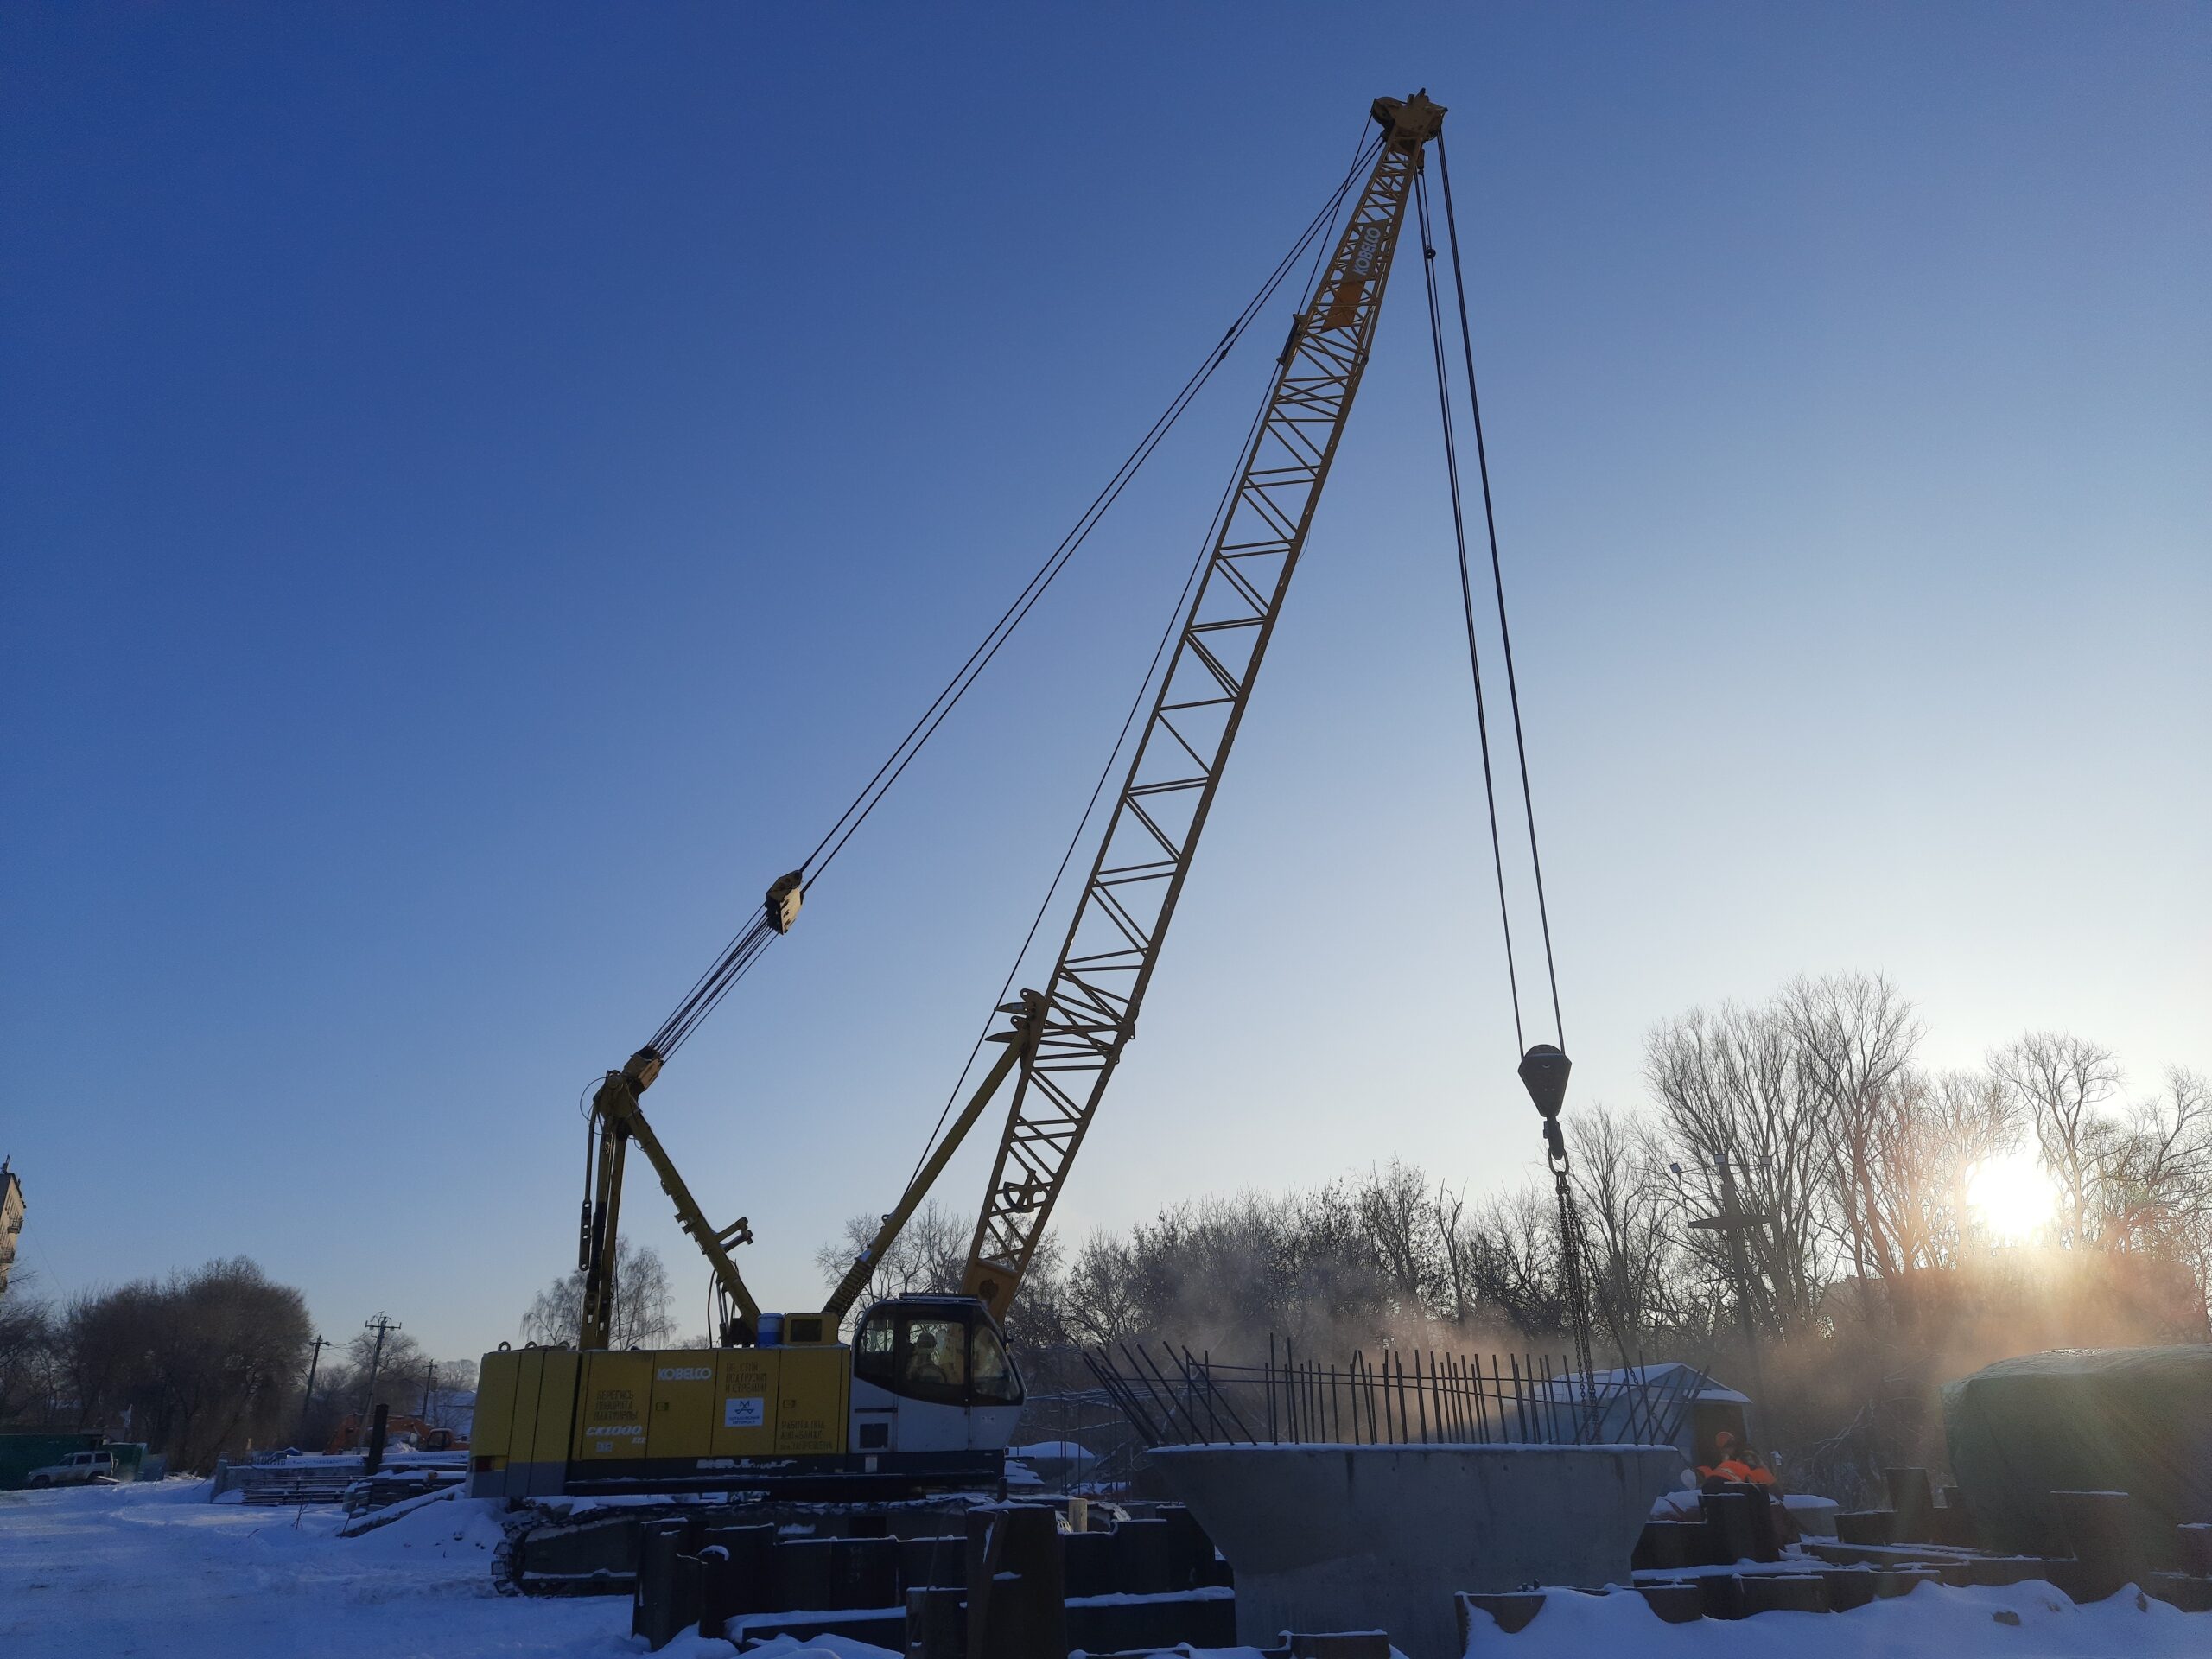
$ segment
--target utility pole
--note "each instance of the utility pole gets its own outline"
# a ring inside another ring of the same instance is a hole
[[[435,1361],[429,1361],[426,1369],[426,1379],[423,1405],[420,1415],[426,1427],[430,1426],[430,1412],[434,1395],[436,1366]]]
[[[307,1439],[308,1421],[312,1408],[312,1395],[321,1352],[327,1341],[319,1335],[314,1336],[309,1371],[304,1392],[300,1433],[302,1442]]]
[[[1738,1317],[1744,1340],[1754,1404],[1763,1408],[1764,1392],[1751,1290],[1751,1275],[1744,1234],[1751,1228],[1765,1224],[1770,1217],[1742,1210],[1727,1154],[1723,1150],[1715,1159],[1720,1187],[1720,1213],[1713,1217],[1693,1218],[1688,1224],[1694,1229],[1720,1233],[1726,1243],[1737,1299]]]
[[[376,1339],[361,1413],[362,1427],[365,1429],[368,1418],[373,1407],[376,1384],[380,1364],[382,1350],[388,1332],[403,1328],[399,1322],[389,1320],[380,1310],[371,1320],[365,1321],[363,1329],[375,1331]]]

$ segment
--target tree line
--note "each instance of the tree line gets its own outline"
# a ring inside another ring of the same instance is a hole
[[[83,1292],[57,1303],[30,1294],[35,1285],[21,1281],[0,1303],[0,1423],[12,1428],[99,1429],[112,1439],[142,1441],[178,1471],[206,1471],[222,1455],[240,1456],[248,1446],[322,1450],[347,1413],[365,1413],[381,1402],[395,1414],[415,1414],[429,1394],[474,1389],[475,1359],[433,1362],[404,1329],[388,1331],[379,1355],[374,1332],[364,1329],[317,1353],[304,1294],[270,1278],[243,1256],[116,1287]]]
[[[1921,1061],[1925,1026],[1909,998],[1879,976],[1843,975],[1794,981],[1762,1002],[1693,1009],[1656,1025],[1643,1045],[1644,1100],[1632,1109],[1568,1104],[1571,1183],[1601,1351],[1611,1363],[1686,1359],[1768,1392],[1771,1432],[1847,1488],[1878,1457],[1940,1459],[1932,1411],[1935,1385],[1992,1358],[2044,1347],[2205,1339],[2212,1297],[2212,1088],[2181,1066],[2134,1095],[2111,1051],[2069,1033],[2031,1032],[1992,1051],[1979,1068],[1944,1071]],[[1452,1350],[1565,1347],[1569,1319],[1560,1213],[1548,1179],[1483,1196],[1397,1160],[1300,1192],[1219,1195],[1173,1205],[1127,1230],[1046,1243],[1025,1283],[1013,1333],[1032,1351],[1160,1338],[1246,1358],[1283,1339],[1324,1360],[1389,1344]],[[875,1293],[957,1288],[969,1240],[965,1220],[934,1205],[924,1209],[878,1268]],[[2049,1212],[2024,1234],[2017,1181],[2010,1214],[1978,1198],[1991,1171],[2022,1171],[2045,1185]],[[1692,1224],[1722,1213],[1726,1182],[1755,1224],[1743,1229],[1746,1272],[1735,1273],[1724,1233]],[[817,1257],[826,1277],[841,1273],[876,1221],[858,1216]]]
[[[1688,1010],[1655,1027],[1643,1046],[1644,1101],[1629,1109],[1568,1104],[1573,1195],[1602,1351],[1617,1363],[1683,1359],[1765,1387],[1775,1438],[1844,1487],[1877,1456],[1928,1458],[1934,1384],[2000,1355],[2055,1346],[2206,1339],[2212,1294],[2212,1087],[2184,1067],[2135,1092],[2111,1051],[2066,1033],[2028,1032],[1962,1071],[1924,1065],[1919,1013],[1885,978],[1852,975],[1795,981],[1763,1002]],[[1173,1205],[1126,1230],[1041,1241],[1009,1328],[1039,1378],[1081,1378],[1064,1360],[1076,1347],[1164,1338],[1233,1358],[1264,1353],[1271,1338],[1322,1360],[1391,1344],[1459,1351],[1566,1346],[1568,1302],[1559,1211],[1548,1182],[1484,1194],[1395,1160],[1305,1190],[1217,1195]],[[324,1446],[344,1416],[378,1400],[411,1415],[429,1392],[473,1387],[474,1360],[433,1362],[410,1333],[357,1331],[315,1357],[305,1298],[242,1258],[50,1303],[22,1281],[0,1303],[0,1423],[93,1427],[147,1443],[186,1470],[251,1445]],[[957,1290],[970,1238],[967,1217],[926,1204],[876,1268],[871,1294]],[[679,1344],[667,1271],[654,1252],[624,1241],[617,1262],[618,1347]],[[1977,1201],[1977,1180],[2009,1160],[2041,1173],[2049,1211],[2024,1239]],[[520,1321],[523,1340],[574,1342],[582,1283],[573,1273],[548,1284]],[[1749,1225],[1740,1277],[1720,1234],[1692,1224],[1723,1208],[1722,1158]],[[858,1216],[817,1253],[825,1282],[836,1280],[879,1224]]]

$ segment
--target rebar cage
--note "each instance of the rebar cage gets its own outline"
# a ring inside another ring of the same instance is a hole
[[[1203,1444],[1482,1445],[1674,1444],[1690,1403],[1690,1389],[1678,1371],[1655,1382],[1642,1368],[1594,1373],[1576,1372],[1564,1359],[1528,1354],[1481,1357],[1388,1346],[1373,1362],[1356,1349],[1346,1364],[1303,1359],[1270,1336],[1268,1358],[1262,1364],[1230,1364],[1173,1344],[1122,1344],[1083,1352],[1090,1370],[1147,1446]]]

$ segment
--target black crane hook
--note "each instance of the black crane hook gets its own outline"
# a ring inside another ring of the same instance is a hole
[[[1555,1169],[1564,1168],[1567,1155],[1559,1121],[1572,1068],[1571,1059],[1559,1046],[1541,1042],[1527,1049],[1517,1068],[1517,1073],[1543,1120],[1543,1132],[1550,1160]]]

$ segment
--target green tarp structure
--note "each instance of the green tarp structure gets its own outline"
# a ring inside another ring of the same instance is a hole
[[[2063,1554],[2064,1545],[2050,1493],[2057,1491],[2125,1491],[2133,1495],[2140,1541],[2153,1566],[2173,1560],[2177,1524],[2212,1521],[2212,1344],[2136,1349],[2061,1351],[2005,1359],[1943,1388],[1943,1407],[1952,1472],[1974,1513],[1983,1547],[2025,1554]]]
[[[103,1440],[97,1431],[21,1430],[0,1430],[0,1490],[14,1490],[24,1486],[33,1468],[60,1463],[72,1452],[96,1448]]]

